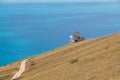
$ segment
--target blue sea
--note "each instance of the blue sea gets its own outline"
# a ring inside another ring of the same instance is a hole
[[[120,3],[118,2],[91,2],[88,2],[84,3],[0,3],[0,66],[13,62],[17,60],[42,53],[53,49],[64,45],[68,44],[68,39],[69,35],[73,35],[76,31],[80,32],[82,37],[85,37],[85,39],[89,39],[99,37],[110,34],[120,31]]]

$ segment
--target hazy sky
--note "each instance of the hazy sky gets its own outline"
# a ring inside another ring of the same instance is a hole
[[[113,1],[117,1],[115,0],[0,0],[0,2],[100,2]]]

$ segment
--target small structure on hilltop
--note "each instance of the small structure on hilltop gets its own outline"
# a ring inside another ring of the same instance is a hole
[[[79,32],[75,32],[74,35],[74,39],[72,35],[69,36],[69,43],[77,42],[85,40],[84,37],[81,37]]]
[[[75,38],[75,42],[77,42],[85,40],[83,37],[80,37],[80,33],[79,32],[75,32],[74,37]]]
[[[69,37],[69,43],[73,43],[74,42],[73,37],[71,34]]]

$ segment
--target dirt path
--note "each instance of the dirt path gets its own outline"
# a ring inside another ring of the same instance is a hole
[[[13,76],[12,80],[19,78],[22,73],[24,72],[25,68],[25,64],[27,60],[23,60],[21,63],[21,66],[19,71]]]

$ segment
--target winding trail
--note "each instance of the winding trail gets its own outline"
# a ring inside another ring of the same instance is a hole
[[[28,59],[24,60],[21,62],[21,66],[19,71],[13,76],[12,80],[19,78],[22,73],[24,72],[25,68],[25,64],[27,60]]]

